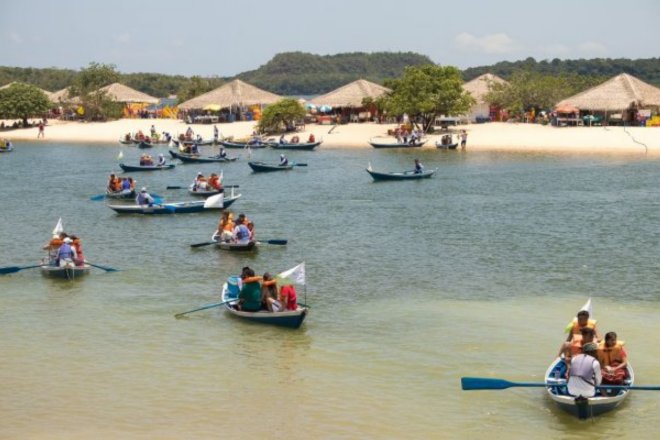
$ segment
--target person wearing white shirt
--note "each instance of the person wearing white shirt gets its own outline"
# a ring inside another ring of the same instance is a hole
[[[600,385],[602,381],[601,368],[600,364],[596,357],[598,347],[596,343],[591,342],[584,344],[582,349],[583,353],[574,356],[571,362],[568,377],[568,384],[567,382],[568,393],[573,396],[592,397],[596,396],[596,387]]]

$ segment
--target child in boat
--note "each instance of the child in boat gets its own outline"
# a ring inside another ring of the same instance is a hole
[[[233,237],[234,222],[233,221],[233,213],[224,211],[222,215],[219,222],[217,229],[213,235],[212,240],[219,240],[223,242],[228,242],[232,241]]]
[[[223,188],[219,177],[216,173],[212,173],[207,183],[209,187],[210,187],[221,192],[222,192]]]
[[[76,257],[72,260],[76,266],[84,266],[85,262],[85,258],[83,253],[82,244],[80,238],[72,234],[70,237],[72,241],[71,245],[75,252]]]
[[[623,346],[625,342],[617,340],[617,334],[614,332],[607,332],[603,341],[598,344],[597,356],[602,368],[601,372],[603,379],[603,383],[621,385],[626,377],[627,358],[627,354]]]

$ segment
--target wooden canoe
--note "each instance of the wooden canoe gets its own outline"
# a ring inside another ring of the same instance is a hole
[[[614,390],[605,396],[599,395],[585,399],[578,400],[573,396],[569,395],[567,389],[567,380],[565,379],[566,369],[566,364],[563,358],[557,358],[550,365],[545,374],[546,389],[549,396],[561,409],[581,419],[584,419],[600,415],[616,408],[626,399],[630,391],[629,389]],[[630,386],[634,385],[634,371],[628,362],[627,371],[627,376],[623,385]]]
[[[444,149],[450,149],[454,150],[457,149],[458,143],[447,144],[443,144],[439,142],[435,141],[437,142],[435,144],[437,148]]]
[[[251,251],[257,251],[257,241],[250,241],[246,243],[240,243],[228,242],[216,241],[215,246],[220,249],[224,250],[233,251],[240,251],[244,252]]]
[[[239,291],[238,285],[239,281],[239,277],[231,276],[223,286],[222,295],[222,301],[230,301],[230,302],[224,305],[226,312],[237,318],[257,323],[273,325],[296,329],[300,327],[308,313],[309,309],[299,305],[295,311],[270,312],[267,310],[262,310],[255,312],[240,311],[235,309],[235,305],[237,302]]]
[[[144,141],[140,141],[137,145],[138,148],[143,149],[148,148],[152,148],[153,146],[153,144],[149,142]]]
[[[371,176],[375,181],[407,180],[413,180],[420,179],[429,178],[438,170],[436,169],[430,170],[419,173],[415,173],[414,170],[399,172],[379,172],[371,170],[368,167],[366,170]]]
[[[160,204],[153,204],[152,206],[142,205],[106,205],[111,209],[120,214],[134,214],[155,215],[192,213],[225,209],[230,206],[241,197],[241,193],[232,197],[228,197],[224,198],[222,207],[216,207],[204,208],[205,201],[176,202]]]
[[[47,277],[54,278],[66,279],[71,280],[82,277],[89,274],[91,266],[86,264],[82,266],[73,266],[61,267],[57,266],[43,265],[40,267],[42,275]]]
[[[231,162],[236,161],[239,157],[228,157],[222,158],[215,156],[202,157],[199,155],[190,154],[178,152],[173,150],[169,150],[171,156],[180,160],[185,163],[204,163],[227,162]]]
[[[281,144],[279,143],[269,144],[273,149],[296,150],[312,150],[319,146],[323,142],[321,141],[311,143],[285,143]]]
[[[200,189],[194,190],[190,188],[188,190],[188,194],[198,197],[207,197],[211,196],[224,192],[224,189],[220,190],[215,189],[211,190],[202,190]]]
[[[426,143],[426,139],[422,139],[417,141],[413,143],[408,142],[408,143],[378,141],[373,138],[368,142],[375,148],[409,148],[422,147]]]
[[[220,144],[226,148],[240,149],[249,148],[253,149],[260,148],[264,148],[275,144],[271,142],[263,142],[252,144],[248,142],[236,142],[225,140],[219,142]]]
[[[273,163],[258,162],[253,161],[248,163],[254,172],[269,172],[289,170],[293,169],[295,164],[290,163],[284,166],[280,166],[279,164]]]
[[[160,170],[173,169],[175,166],[175,164],[168,164],[163,166],[153,165],[128,165],[121,163],[119,165],[123,171],[128,172],[151,171]]]
[[[134,199],[136,196],[136,192],[135,190],[125,191],[110,191],[106,190],[106,197],[108,198],[119,199]]]

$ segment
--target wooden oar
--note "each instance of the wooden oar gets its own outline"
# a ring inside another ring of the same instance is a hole
[[[194,248],[206,246],[217,243],[217,241],[206,241],[208,242],[204,242],[192,244],[189,246]]]
[[[174,315],[176,319],[178,319],[187,314],[216,307],[238,300],[236,299],[232,299],[223,302],[212,304],[207,305],[199,308],[184,312],[180,313]]]
[[[165,188],[169,190],[176,189],[186,189],[190,187],[188,186],[168,186]],[[241,186],[237,185],[224,185],[223,188],[238,188]]]
[[[257,243],[260,244],[283,245],[287,245],[288,241],[289,240],[279,239],[273,239],[271,240],[258,240]]]
[[[305,167],[309,165],[306,163],[293,163],[292,165],[296,166]]]
[[[107,272],[112,272],[119,271],[119,269],[117,269],[110,267],[100,265],[89,262],[86,261],[85,264],[87,264],[93,267],[95,267],[106,271]]]
[[[21,270],[33,268],[41,267],[41,265],[31,265],[29,266],[18,266],[4,267],[0,268],[0,275],[3,275],[17,272]]]
[[[540,387],[565,386],[565,384],[554,384],[522,382],[511,382],[503,379],[489,378],[461,377],[461,385],[463,390],[499,390],[514,387]],[[598,389],[625,390],[637,390],[660,391],[660,386],[636,386],[614,385],[602,385],[595,387]]]

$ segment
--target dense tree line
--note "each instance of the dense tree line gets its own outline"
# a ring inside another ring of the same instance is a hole
[[[428,57],[411,52],[395,53],[380,52],[371,54],[358,52],[323,56],[300,52],[291,52],[277,55],[267,63],[255,70],[241,73],[237,77],[256,86],[281,95],[312,95],[325,93],[358,78],[363,78],[382,84],[386,80],[400,77],[406,67],[433,64]],[[493,65],[468,68],[462,72],[464,81],[468,81],[484,73],[492,73],[509,80],[516,72],[523,71],[546,75],[573,75],[601,79],[606,79],[623,72],[631,74],[649,83],[660,86],[660,58],[638,59],[595,59],[561,60],[557,59],[537,61],[532,57],[517,62],[500,62]],[[118,80],[124,84],[156,97],[165,97],[176,94],[185,99],[212,89],[233,78],[168,75],[153,73],[137,73],[125,74],[119,73]],[[72,69],[0,67],[0,86],[14,81],[28,83],[52,92],[71,86],[80,72]]]
[[[493,65],[470,68],[463,71],[464,80],[468,81],[485,73],[491,73],[508,80],[517,72],[524,71],[546,75],[573,75],[597,77],[608,79],[622,73],[627,73],[656,86],[660,87],[660,58],[639,59],[635,60],[627,59],[606,59],[598,58],[594,59],[562,60],[557,59],[537,61],[531,57],[524,60],[513,62],[504,61]]]

